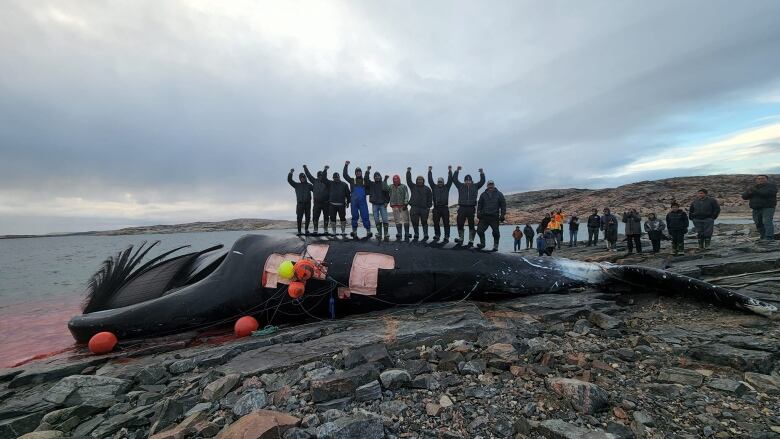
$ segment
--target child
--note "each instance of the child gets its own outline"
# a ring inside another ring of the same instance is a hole
[[[545,244],[546,244],[544,252],[547,256],[551,256],[556,247],[558,243],[556,238],[556,232],[549,228],[544,231]]]
[[[545,253],[546,246],[546,242],[545,237],[543,233],[538,233],[537,237],[537,241],[536,241],[538,253],[539,256],[543,256]]]
[[[682,210],[677,202],[671,204],[671,210],[666,217],[666,224],[672,239],[673,254],[677,255],[680,253],[684,253],[684,238],[689,226],[689,219],[686,213]]]
[[[515,230],[513,231],[512,236],[514,240],[514,251],[516,252],[520,250],[521,248],[521,241],[523,234],[519,226],[516,226]]]

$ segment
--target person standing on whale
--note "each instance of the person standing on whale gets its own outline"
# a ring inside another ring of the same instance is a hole
[[[313,177],[306,164],[302,166],[308,179],[313,184],[313,223],[314,235],[318,234],[319,219],[321,214],[323,218],[323,232],[327,235],[330,215],[329,208],[329,204],[330,182],[327,178],[327,173],[330,166],[325,166],[323,170],[317,172],[317,178]]]
[[[450,234],[449,192],[452,185],[452,167],[448,165],[448,175],[446,183],[442,177],[438,178],[435,185],[433,181],[432,170],[432,166],[428,166],[428,183],[432,191],[433,201],[433,211],[432,211],[434,230],[434,236],[433,241],[436,242],[441,238],[441,231],[440,224],[444,229],[444,238],[443,243],[449,243]]]
[[[384,236],[384,241],[389,241],[388,231],[389,225],[388,220],[387,205],[390,200],[389,187],[387,183],[389,177],[387,174],[382,181],[382,174],[376,171],[373,175],[373,181],[367,180],[365,182],[369,196],[369,201],[372,205],[372,208],[378,240],[382,241]]]
[[[389,188],[389,200],[393,215],[395,226],[397,231],[396,238],[398,240],[412,238],[409,232],[410,224],[409,211],[408,209],[409,195],[407,186],[401,183],[401,179],[399,175],[394,175],[392,179],[392,184]]]
[[[485,232],[489,226],[492,230],[493,240],[493,251],[498,251],[500,235],[499,228],[499,223],[505,221],[506,209],[506,204],[504,196],[500,191],[496,189],[494,181],[488,181],[486,190],[482,193],[478,201],[477,214],[479,221],[477,228],[477,233],[480,239],[480,242],[477,247],[481,249],[485,247]]]
[[[330,221],[333,235],[336,235],[336,217],[339,215],[341,234],[345,235],[346,222],[345,215],[345,208],[350,204],[350,192],[349,187],[345,182],[341,181],[339,174],[334,172],[332,181],[329,181],[329,186],[330,190],[329,195]]]
[[[367,204],[366,197],[368,193],[366,183],[361,168],[355,168],[355,178],[349,177],[348,168],[351,161],[346,161],[343,170],[343,174],[346,181],[350,184],[351,200],[351,221],[352,229],[351,236],[357,239],[357,231],[358,219],[360,218],[367,233],[366,237],[371,238],[372,236]],[[370,174],[371,166],[367,166],[366,174]]]
[[[429,211],[432,205],[432,192],[430,188],[425,185],[425,180],[421,175],[417,176],[414,185],[411,179],[411,167],[407,167],[406,176],[407,183],[411,194],[409,203],[411,207],[410,214],[414,235],[413,240],[419,240],[419,226],[422,225],[423,233],[423,241],[427,241],[429,237],[428,234],[428,221]]]
[[[306,176],[303,172],[299,174],[299,182],[295,182],[292,177],[295,169],[291,169],[288,175],[288,183],[294,188],[296,195],[296,211],[297,233],[298,235],[302,235],[302,220],[305,215],[305,233],[308,234],[311,214],[311,205],[313,185],[307,182]]]
[[[459,165],[453,175],[453,183],[458,190],[458,207],[456,223],[459,237],[455,241],[459,244],[464,243],[464,225],[468,220],[469,234],[468,247],[473,245],[475,231],[475,213],[478,197],[478,192],[485,182],[485,176],[482,168],[479,169],[480,179],[478,183],[474,185],[471,175],[466,175],[462,184],[458,179],[458,173],[463,168]]]

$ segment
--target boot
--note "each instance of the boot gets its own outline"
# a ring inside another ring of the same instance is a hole
[[[427,225],[423,225],[422,227],[423,231],[423,241],[427,241],[429,238],[428,231],[428,227]]]
[[[323,224],[323,232],[324,234],[328,234],[329,227],[329,223],[328,221],[324,221]]]
[[[468,244],[466,244],[470,247],[473,246],[474,237],[476,232],[475,230],[471,229],[469,231],[469,237]]]
[[[332,231],[332,235],[334,235],[335,236],[337,232],[337,228],[335,220],[331,225]]]
[[[351,231],[350,235],[353,239],[357,239],[358,236],[357,235],[356,228],[354,227],[352,227],[352,233]]]
[[[314,221],[313,228],[313,232],[316,236],[319,232],[318,231],[318,221]],[[325,228],[327,231],[327,226]]]
[[[705,238],[704,239],[704,247],[705,249],[709,249],[710,248],[711,238],[709,237]]]
[[[387,223],[383,223],[384,237],[384,241],[387,242],[389,241],[389,234],[388,232],[389,228],[389,224]]]
[[[377,234],[376,232],[377,239],[378,241],[382,241],[383,237],[383,231],[381,222],[376,224]]]
[[[343,222],[340,222],[341,235],[344,236],[346,236],[346,221],[341,221]],[[335,229],[335,226],[334,227]]]
[[[704,250],[705,248],[705,243],[704,238],[698,238],[698,244],[699,250]]]
[[[464,240],[464,231],[463,229],[459,229],[457,232],[458,234],[458,238],[455,238],[455,242],[458,244],[462,244]]]
[[[497,252],[499,248],[499,239],[497,238],[494,239],[493,250],[495,252]]]
[[[405,238],[407,240],[411,239],[412,235],[410,233],[410,225],[407,223],[403,225]]]
[[[373,233],[371,231],[370,226],[366,228],[367,232],[366,238],[369,239],[372,237],[373,237]]]
[[[397,224],[395,225],[397,233],[396,236],[396,240],[401,240],[402,236],[402,226],[401,224]],[[387,224],[385,224],[385,227],[387,227]]]

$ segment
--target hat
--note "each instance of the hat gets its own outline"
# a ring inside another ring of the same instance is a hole
[[[444,183],[444,179],[442,177],[438,177],[440,178],[437,178],[437,184],[442,184]]]
[[[488,180],[487,185],[495,185],[494,181],[492,180]]]

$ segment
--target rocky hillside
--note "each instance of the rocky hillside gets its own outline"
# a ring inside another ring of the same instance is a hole
[[[172,233],[199,232],[222,231],[245,231],[275,229],[292,228],[296,226],[293,221],[280,220],[252,219],[243,218],[217,222],[198,222],[182,224],[145,226],[125,228],[116,230],[95,232],[90,233],[96,235],[124,235],[147,234]]]
[[[712,175],[708,176],[680,177],[660,180],[636,182],[615,188],[599,189],[550,189],[512,194],[507,196],[508,214],[508,222],[538,222],[545,213],[561,207],[566,213],[587,216],[593,208],[602,209],[607,206],[614,212],[622,212],[630,208],[637,208],[641,213],[666,212],[672,201],[678,201],[686,210],[699,188],[707,188],[711,194],[717,198],[723,209],[722,217],[750,217],[750,211],[746,201],[741,199],[741,194],[754,180],[755,175]],[[772,181],[778,181],[779,175],[771,175]]]

